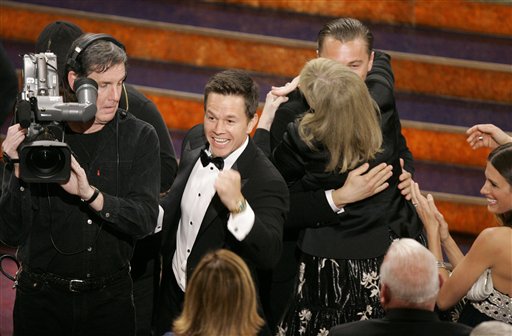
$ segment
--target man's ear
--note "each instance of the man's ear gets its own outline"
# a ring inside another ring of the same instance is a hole
[[[78,76],[77,75],[74,71],[69,71],[67,77],[68,83],[72,91],[74,91],[74,83]]]
[[[389,288],[386,284],[382,284],[381,282],[380,291],[380,295],[379,293],[380,298],[380,302],[382,307],[385,308],[390,301],[391,299],[391,293]]]
[[[373,65],[374,57],[375,53],[373,50],[370,55],[370,58],[368,68],[368,72],[372,69]]]
[[[438,275],[439,281],[439,288],[441,288],[444,282],[444,281],[440,274]]]
[[[259,117],[257,113],[255,113],[253,118],[250,120],[249,121],[247,128],[247,134],[251,134],[251,133],[253,129],[258,123]]]

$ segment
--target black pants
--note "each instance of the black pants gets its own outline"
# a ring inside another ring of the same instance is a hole
[[[135,336],[135,317],[132,292],[132,281],[128,274],[102,289],[79,293],[75,293],[56,288],[50,284],[32,279],[26,272],[22,272],[19,277],[16,288],[16,295],[13,314],[14,328],[14,336],[35,335],[69,336],[94,335],[110,335],[115,336],[122,335]]]
[[[157,233],[149,236],[141,240],[137,241],[131,263],[131,274],[133,281],[133,290],[136,318],[136,336],[148,336],[152,335],[153,315],[155,308],[159,284],[160,266],[159,250],[161,237],[161,233]]]
[[[162,273],[162,279],[159,296],[156,323],[156,330],[155,335],[161,335],[168,331],[172,331],[172,323],[181,313],[184,300],[184,293],[179,286],[171,269],[168,269]]]

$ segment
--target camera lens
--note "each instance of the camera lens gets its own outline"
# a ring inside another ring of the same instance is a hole
[[[46,148],[34,148],[28,153],[27,158],[27,167],[29,167],[36,176],[47,177],[59,172],[64,168],[65,160],[64,154],[60,148]]]
[[[71,151],[68,145],[62,142],[51,140],[40,140],[31,142],[24,143],[19,150],[20,158],[20,178],[28,183],[64,183],[68,181],[70,177],[71,167]]]

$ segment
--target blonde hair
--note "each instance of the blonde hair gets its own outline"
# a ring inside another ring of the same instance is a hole
[[[299,85],[313,113],[308,113],[300,120],[298,128],[300,137],[311,150],[318,150],[318,144],[323,145],[330,155],[330,160],[326,167],[326,171],[334,171],[339,168],[340,174],[354,168],[360,163],[374,158],[379,151],[383,140],[380,126],[378,105],[372,99],[364,82],[356,74],[346,67],[334,61],[323,58],[318,58],[308,62],[301,72]]]
[[[256,335],[264,322],[257,312],[256,290],[248,267],[241,258],[229,250],[222,249],[206,254],[196,267],[188,284],[185,296],[183,312],[178,319],[174,321],[173,328],[174,333],[181,336],[239,335]]]

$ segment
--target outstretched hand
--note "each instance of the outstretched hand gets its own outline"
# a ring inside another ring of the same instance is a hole
[[[300,76],[296,76],[292,81],[287,83],[283,86],[279,87],[272,86],[272,88],[271,92],[273,95],[280,96],[285,96],[287,95],[298,87],[299,79],[300,81]]]
[[[442,242],[449,238],[449,230],[448,225],[444,218],[442,214],[438,209],[435,203],[433,196],[429,193],[426,198],[421,194],[418,183],[412,181],[411,186],[412,203],[415,205],[417,212],[425,227],[427,233],[438,231],[441,241]]]
[[[267,94],[265,104],[263,110],[259,119],[258,128],[269,130],[271,126],[275,116],[275,114],[280,105],[285,102],[288,101],[288,97],[284,96],[278,96],[274,95],[272,91]]]
[[[386,189],[389,185],[387,181],[392,175],[392,166],[385,163],[382,163],[368,171],[369,167],[369,163],[364,163],[364,164],[351,171],[348,175],[344,185],[340,188],[333,191],[332,196],[333,200],[337,207],[341,208],[350,203],[356,202],[374,195]]]
[[[500,145],[510,142],[512,142],[512,137],[493,124],[477,124],[468,129],[466,132],[468,135],[467,141],[473,149],[477,149],[483,147],[495,148]]]

